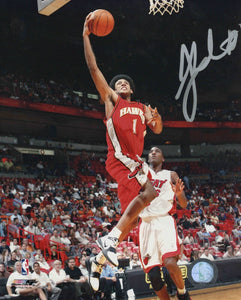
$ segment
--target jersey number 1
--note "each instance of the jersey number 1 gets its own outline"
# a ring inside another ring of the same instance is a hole
[[[136,131],[137,119],[133,119],[133,133],[136,134]]]

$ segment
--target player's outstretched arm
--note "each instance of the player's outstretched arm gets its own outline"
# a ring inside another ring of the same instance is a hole
[[[183,181],[179,178],[176,172],[172,171],[171,174],[171,183],[172,189],[176,196],[179,203],[182,208],[186,208],[187,206],[188,201],[185,195],[184,189],[184,185]]]
[[[161,115],[158,112],[157,108],[152,109],[150,105],[148,106],[149,107],[145,106],[145,116],[147,124],[150,128],[155,134],[159,134],[162,132],[163,126]]]
[[[110,88],[105,78],[100,70],[97,65],[96,58],[93,51],[90,41],[89,36],[91,32],[90,31],[88,25],[90,23],[93,18],[92,12],[86,17],[83,29],[83,39],[84,49],[85,59],[92,78],[98,91],[100,95],[102,100],[105,102],[112,100],[112,101],[116,102],[118,97],[116,93]]]

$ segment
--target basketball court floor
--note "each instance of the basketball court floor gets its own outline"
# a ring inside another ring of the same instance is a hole
[[[191,291],[190,293],[192,300],[218,300],[222,299],[231,300],[240,300],[241,298],[241,284],[235,284],[233,285],[223,286],[206,289]],[[158,298],[156,297],[152,297],[148,298],[142,298],[142,300],[158,300]],[[177,300],[176,296],[171,298],[173,300]]]

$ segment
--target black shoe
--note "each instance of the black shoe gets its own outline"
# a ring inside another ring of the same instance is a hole
[[[116,250],[117,244],[118,246],[119,241],[118,239],[114,237],[109,237],[108,235],[100,238],[96,241],[97,245],[101,248],[103,254],[108,261],[115,266],[118,266],[118,260]]]
[[[187,290],[186,293],[182,295],[181,295],[177,293],[177,296],[179,300],[191,300],[191,298]]]
[[[86,259],[86,265],[89,275],[89,282],[91,286],[94,291],[98,291],[99,289],[99,280],[103,267],[103,265],[99,264],[95,259],[95,257],[91,258]]]

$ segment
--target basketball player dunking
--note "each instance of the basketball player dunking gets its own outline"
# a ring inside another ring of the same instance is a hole
[[[161,278],[160,270],[160,266],[164,265],[167,269],[171,277],[177,288],[177,295],[179,300],[191,300],[188,291],[186,291],[184,282],[181,271],[177,264],[178,258],[180,254],[180,245],[175,220],[172,216],[176,211],[176,199],[182,208],[186,208],[188,200],[185,195],[183,182],[178,176],[176,172],[162,169],[162,165],[164,161],[163,153],[158,147],[152,147],[149,153],[148,158],[151,181],[157,192],[158,196],[152,201],[148,207],[144,208],[140,215],[142,222],[140,226],[139,236],[141,261],[145,272],[149,275],[153,288],[160,299],[167,300],[169,299],[165,286]]]
[[[144,145],[144,138],[147,124],[154,133],[158,134],[162,132],[162,120],[157,110],[143,104],[131,101],[131,96],[135,91],[135,87],[132,79],[126,75],[118,75],[113,78],[109,85],[97,65],[96,59],[92,49],[89,37],[90,33],[88,25],[92,17],[91,12],[86,18],[83,30],[83,36],[84,50],[86,62],[95,85],[101,97],[105,104],[106,126],[107,131],[106,136],[108,148],[108,152],[106,164],[106,168],[109,173],[118,183],[118,195],[121,205],[123,214],[116,226],[112,230],[108,235],[98,240],[97,243],[102,250],[91,264],[91,271],[90,281],[94,290],[98,289],[98,279],[104,262],[106,257],[113,265],[118,265],[116,250],[118,243],[123,240],[130,230],[136,226],[139,213],[157,196],[156,192],[143,169],[143,163],[140,158],[142,154]]]

